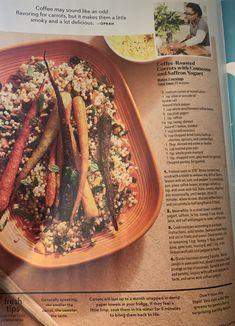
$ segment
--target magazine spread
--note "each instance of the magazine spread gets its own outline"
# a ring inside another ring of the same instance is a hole
[[[222,21],[222,14],[226,14],[225,0],[222,11],[221,1],[199,0],[188,2],[182,0],[114,1],[101,0],[97,1],[20,1],[0,2],[0,249],[0,325],[177,325],[229,326],[235,324],[235,274],[232,218],[234,211],[232,187],[233,178],[233,151],[230,124],[228,89],[226,66],[225,52],[226,30]],[[228,65],[230,76],[233,67]]]

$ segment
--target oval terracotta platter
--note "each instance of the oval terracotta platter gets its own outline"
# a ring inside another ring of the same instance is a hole
[[[156,165],[142,126],[141,119],[129,89],[125,81],[120,72],[111,60],[104,53],[90,45],[85,43],[73,40],[54,40],[46,42],[32,43],[25,45],[10,48],[0,51],[0,69],[1,83],[7,82],[9,76],[15,73],[21,64],[27,62],[31,56],[41,57],[46,50],[48,60],[52,60],[57,64],[67,62],[70,57],[74,56],[78,56],[89,63],[93,70],[95,77],[99,78],[104,75],[115,87],[115,95],[114,104],[116,105],[118,114],[126,126],[129,131],[128,135],[133,159],[138,168],[137,174],[138,186],[138,201],[135,206],[126,210],[120,217],[123,221],[118,230],[112,234],[108,232],[97,233],[95,237],[96,241],[96,245],[92,247],[76,249],[65,255],[52,254],[48,255],[40,254],[34,250],[34,243],[31,236],[28,231],[24,231],[23,222],[19,217],[9,214],[8,221],[4,229],[0,234],[0,241],[3,248],[20,259],[38,267],[47,268],[57,268],[84,263],[115,252],[126,247],[144,235],[153,224],[158,216],[161,207],[163,190],[159,171]]]

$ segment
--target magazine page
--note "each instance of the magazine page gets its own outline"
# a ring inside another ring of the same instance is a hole
[[[222,326],[235,324],[234,254],[233,240],[217,54],[217,48],[221,46],[214,18],[221,15],[219,1],[202,1],[186,2],[181,0],[169,1],[80,1],[10,1],[1,3],[0,18],[0,207],[1,221],[0,246],[0,320],[3,325],[162,325],[209,325]]]

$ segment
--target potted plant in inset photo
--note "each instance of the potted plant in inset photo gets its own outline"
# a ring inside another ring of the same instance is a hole
[[[173,38],[173,34],[180,29],[180,26],[184,24],[184,20],[182,20],[180,14],[176,11],[170,10],[168,6],[164,3],[161,3],[155,8],[154,13],[155,35],[156,33],[156,45],[158,49],[161,48],[162,44],[168,44],[172,42]]]

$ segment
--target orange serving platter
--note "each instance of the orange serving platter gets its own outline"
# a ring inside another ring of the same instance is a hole
[[[1,82],[5,83],[11,74],[16,73],[20,65],[27,62],[31,56],[41,57],[46,50],[47,55],[47,59],[52,60],[57,64],[67,62],[70,57],[76,55],[85,60],[91,65],[95,77],[100,78],[103,74],[115,87],[115,104],[117,108],[118,115],[122,120],[129,131],[128,135],[133,159],[138,168],[137,174],[138,186],[137,190],[138,194],[138,203],[133,207],[127,210],[119,217],[123,222],[116,233],[104,232],[95,235],[96,245],[92,247],[76,249],[72,251],[64,256],[55,254],[45,255],[36,252],[33,248],[34,244],[31,235],[28,231],[24,231],[22,227],[23,223],[20,218],[9,214],[9,219],[4,229],[0,234],[0,243],[6,250],[20,259],[38,267],[47,268],[57,268],[84,263],[115,252],[126,247],[144,235],[153,224],[158,216],[161,207],[163,190],[159,171],[156,165],[142,126],[140,117],[129,89],[125,81],[120,72],[111,60],[103,52],[88,44],[82,42],[71,40],[53,40],[48,42],[32,43],[3,50],[0,53],[0,70]]]

